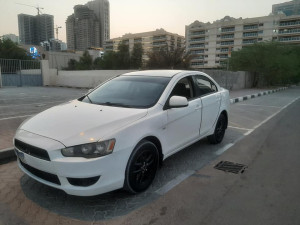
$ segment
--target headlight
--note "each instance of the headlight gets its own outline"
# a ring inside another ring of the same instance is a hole
[[[62,155],[66,157],[75,157],[94,158],[104,156],[112,153],[115,145],[115,139],[105,141],[92,143],[80,145],[75,146],[66,148],[61,150]]]

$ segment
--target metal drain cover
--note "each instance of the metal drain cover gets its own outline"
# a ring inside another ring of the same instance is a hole
[[[243,173],[247,167],[246,165],[235,163],[227,161],[221,161],[215,166],[213,167],[216,169],[221,170],[227,172],[229,172],[237,174],[239,173]]]

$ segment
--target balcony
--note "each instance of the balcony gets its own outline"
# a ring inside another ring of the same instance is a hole
[[[289,42],[300,41],[300,36],[296,36],[298,37],[288,37],[280,38],[279,41],[282,42]]]
[[[242,44],[253,44],[257,42],[257,39],[254,39],[250,40],[243,40]]]
[[[205,41],[205,37],[201,38],[199,38],[191,39],[190,42],[201,42]]]
[[[226,28],[221,28],[221,32],[223,33],[230,32],[234,32],[235,31],[235,27],[230,27]]]
[[[300,25],[300,21],[288,21],[284,22],[280,22],[279,26],[281,27],[284,26],[295,26]]]
[[[155,46],[167,45],[167,42],[165,41],[159,41],[157,42],[153,42],[152,45]]]
[[[219,55],[219,58],[223,59],[227,59],[228,57],[227,53],[226,55]]]
[[[193,50],[189,53],[194,54],[203,54],[204,52],[204,50]]]
[[[243,37],[257,37],[258,36],[258,32],[252,32],[248,33],[243,33]]]
[[[300,29],[291,29],[287,30],[279,30],[279,34],[295,34],[300,33]]]
[[[152,40],[162,40],[166,39],[166,35],[161,35],[163,36],[153,36]]]
[[[220,49],[220,52],[228,52],[229,50],[229,48],[224,48]]]
[[[206,46],[203,44],[193,44],[188,47],[192,48],[203,48]]]
[[[191,31],[190,36],[192,36],[205,35],[205,31],[195,31],[197,32],[192,32]]]
[[[233,45],[234,45],[234,41],[224,41],[220,43],[222,46]]]
[[[244,25],[243,29],[246,30],[251,30],[258,29],[258,25]]]
[[[221,35],[221,39],[233,39],[234,38],[234,34],[229,34],[231,35]]]
[[[191,62],[191,66],[203,66],[204,64],[204,62]]]

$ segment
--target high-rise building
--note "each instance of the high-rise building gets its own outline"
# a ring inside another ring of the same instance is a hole
[[[186,50],[196,56],[191,62],[191,67],[195,69],[206,68],[213,68],[226,65],[228,57],[230,57],[231,51],[234,51],[257,42],[270,41],[275,40],[283,43],[300,44],[300,16],[287,16],[283,14],[272,14],[268,16],[244,19],[240,18],[237,19],[227,16],[212,23],[204,23],[196,21],[186,27]]]
[[[34,36],[35,32],[35,24],[34,19],[35,17],[31,15],[21,14],[19,14],[18,17],[19,38],[20,43],[22,44],[31,45],[29,44],[34,44],[35,40]]]
[[[143,60],[144,62],[148,60],[147,52],[152,51],[158,50],[162,48],[166,48],[170,51],[173,51],[174,49],[184,47],[185,38],[183,36],[173,33],[168,32],[163,29],[158,29],[154,31],[140,33],[130,34],[126,34],[121,37],[112,39],[106,41],[105,47],[105,51],[117,51],[119,43],[123,41],[129,45],[129,51],[132,52],[135,43],[141,43],[143,47]]]
[[[86,4],[87,5],[89,9],[93,10],[100,23],[99,25],[100,33],[100,46],[103,47],[106,40],[110,39],[110,5],[108,0],[93,0],[95,1],[91,1]]]
[[[287,16],[296,15],[300,15],[300,0],[293,0],[295,1],[291,1],[278,4],[274,4],[272,7],[272,13],[277,14],[281,12],[282,12]]]
[[[46,41],[52,38],[54,38],[54,19],[53,15],[44,14],[35,16],[23,14],[19,14],[18,17],[19,35],[20,43],[22,44],[35,45],[39,45],[41,42]]]
[[[105,40],[109,39],[110,35],[110,25],[109,4],[108,0],[95,0],[91,1],[84,5],[76,5],[74,8],[74,13],[68,17],[66,21],[66,25],[67,41],[68,49],[73,50],[85,50],[92,47],[103,47]]]

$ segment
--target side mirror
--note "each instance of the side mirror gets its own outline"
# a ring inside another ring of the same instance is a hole
[[[186,97],[178,96],[172,96],[169,101],[169,108],[178,108],[187,107],[188,105],[188,101]]]

